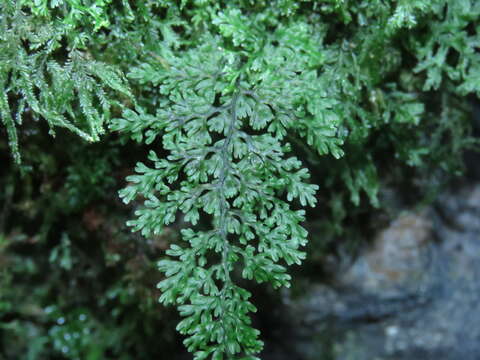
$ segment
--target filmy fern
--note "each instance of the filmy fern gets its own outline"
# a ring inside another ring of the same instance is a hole
[[[148,237],[161,233],[164,227],[183,220],[182,241],[172,245],[158,265],[165,277],[159,285],[162,303],[176,305],[184,319],[176,327],[186,338],[185,343],[196,359],[253,358],[263,349],[258,330],[253,328],[250,313],[256,311],[243,280],[272,283],[274,287],[289,286],[288,265],[301,263],[308,232],[302,227],[306,206],[314,206],[320,197],[343,221],[350,206],[358,206],[365,196],[372,206],[378,207],[380,183],[393,177],[381,172],[390,166],[450,170],[456,166],[462,150],[473,142],[468,136],[466,93],[480,93],[478,39],[480,6],[474,0],[377,0],[273,1],[234,0],[130,1],[87,0],[11,0],[0,2],[0,118],[7,130],[14,156],[19,163],[17,129],[24,116],[45,119],[52,130],[57,126],[65,127],[91,141],[98,139],[105,125],[153,148],[147,164],[140,162],[120,195],[126,203],[140,200],[130,227]],[[122,116],[111,119],[110,107],[117,103],[123,108]],[[134,101],[113,100],[113,92],[131,98],[130,87],[135,95]],[[311,171],[321,186],[309,183]],[[450,148],[444,147],[443,138],[450,138]],[[120,70],[128,72],[128,86]]]
[[[76,7],[80,6],[80,2],[66,2],[62,8],[58,9],[60,2],[35,2],[28,7],[28,1],[13,1],[9,0],[0,2],[0,92],[0,119],[6,128],[15,162],[20,163],[20,154],[18,148],[18,139],[16,127],[22,123],[23,117],[41,118],[47,121],[51,134],[55,134],[54,128],[58,126],[66,128],[89,141],[97,141],[104,130],[102,125],[110,119],[110,108],[115,101],[108,93],[110,89],[131,97],[129,89],[122,76],[116,68],[93,59],[84,47],[88,37],[76,28],[71,16]],[[63,14],[63,21],[53,19],[57,14]],[[14,107],[10,105],[14,99],[18,99]],[[63,42],[67,42],[68,46],[64,48]],[[71,7],[71,3],[77,4]]]
[[[151,152],[149,158],[154,164],[153,169],[141,163],[136,168],[138,174],[127,178],[132,184],[120,193],[127,203],[139,194],[147,198],[145,208],[137,211],[138,218],[129,224],[146,236],[161,233],[163,226],[173,222],[179,211],[192,226],[198,225],[200,218],[211,217],[212,229],[187,229],[182,231],[183,245],[174,244],[167,252],[171,259],[159,261],[159,268],[168,277],[158,285],[163,293],[159,300],[165,304],[177,304],[184,319],[176,329],[188,336],[185,343],[198,359],[230,357],[240,352],[248,358],[263,348],[257,330],[252,329],[248,313],[257,310],[249,301],[251,294],[238,284],[237,275],[260,282],[270,282],[276,287],[288,285],[290,278],[284,265],[299,264],[305,255],[300,248],[305,245],[307,233],[299,223],[304,220],[304,210],[294,210],[289,202],[297,198],[302,206],[315,205],[314,193],[318,186],[304,182],[310,176],[296,157],[287,157],[288,146],[284,141],[288,119],[273,116],[276,104],[261,101],[240,73],[228,74],[231,64],[224,65],[214,43],[191,52],[208,57],[216,56],[206,62],[211,66],[198,67],[191,63],[194,58],[188,54],[182,59],[176,59],[160,79],[162,92],[169,96],[157,113],[155,127],[164,128],[163,147],[171,153],[163,159]],[[229,77],[235,79],[232,87]]]
[[[399,71],[402,65],[396,42],[405,29],[414,29],[429,13],[435,18],[437,7],[444,8],[445,2],[434,3],[402,1],[397,4],[379,1],[358,4],[335,1],[318,8],[315,2],[311,8],[286,1],[273,2],[270,6],[262,2],[254,9],[241,0],[230,6],[208,1],[189,6],[184,1],[178,7],[169,1],[170,9],[176,18],[179,13],[195,18],[197,33],[183,23],[183,38],[172,44],[168,35],[153,51],[157,55],[130,70],[129,78],[151,89],[156,115],[151,115],[143,108],[125,111],[122,118],[113,120],[111,128],[129,133],[133,139],[151,144],[158,140],[169,155],[161,156],[152,151],[149,156],[152,166],[139,163],[136,168],[137,174],[126,178],[131,184],[120,193],[126,203],[141,195],[145,199],[144,206],[136,211],[136,219],[129,222],[133,229],[148,237],[159,233],[181,215],[190,227],[182,231],[183,243],[171,245],[168,259],[158,263],[166,278],[158,285],[163,293],[159,300],[165,304],[175,304],[184,318],[176,328],[186,336],[185,344],[197,359],[251,358],[263,348],[248,314],[256,309],[249,300],[251,294],[240,286],[240,278],[271,283],[276,287],[290,285],[285,265],[299,264],[305,255],[300,248],[306,244],[307,232],[299,225],[304,219],[304,210],[293,210],[296,205],[315,206],[317,186],[306,182],[309,175],[303,164],[289,153],[293,146],[301,147],[308,154],[310,163],[319,163],[325,155],[337,160],[338,164],[330,170],[329,179],[339,178],[348,190],[352,203],[359,206],[361,192],[365,192],[373,206],[378,206],[378,173],[372,155],[361,151],[375,134],[385,130],[394,135],[390,141],[396,146],[396,139],[422,123],[426,111],[423,96],[418,88],[383,82],[385,78]],[[322,13],[338,13],[346,25],[355,19],[360,25],[352,37],[329,44],[327,39],[330,29],[324,25]],[[396,149],[410,166],[422,165],[421,156],[427,154],[418,139],[408,149]]]

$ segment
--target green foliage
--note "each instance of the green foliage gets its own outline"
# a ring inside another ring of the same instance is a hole
[[[422,42],[411,39],[419,61],[418,65],[414,68],[414,72],[426,72],[427,78],[424,85],[423,90],[438,89],[441,85],[444,76],[453,81],[460,83],[456,91],[463,95],[470,93],[480,94],[479,68],[480,62],[480,55],[477,50],[479,46],[478,39],[480,8],[480,3],[462,0],[460,1],[446,1],[447,5],[440,3],[435,7],[429,29]]]
[[[230,357],[238,353],[248,357],[261,349],[256,332],[250,329],[247,313],[254,310],[248,299],[250,295],[236,285],[233,276],[237,273],[245,278],[271,282],[274,286],[287,285],[289,278],[278,261],[283,260],[288,265],[299,262],[305,255],[297,249],[306,242],[306,233],[297,226],[304,218],[302,212],[292,212],[286,201],[299,200],[300,205],[315,205],[315,186],[302,183],[307,174],[296,159],[286,157],[293,144],[315,151],[311,158],[328,155],[340,160],[331,170],[329,182],[343,181],[353,205],[360,205],[360,192],[365,191],[373,206],[378,206],[378,172],[372,155],[362,150],[373,137],[402,136],[425,124],[426,100],[415,78],[399,83],[383,81],[402,72],[402,55],[407,56],[407,50],[399,46],[400,37],[406,34],[404,29],[413,29],[430,14],[434,22],[436,12],[446,4],[404,1],[395,6],[379,2],[351,4],[350,12],[338,2],[317,10],[317,4],[301,5],[297,2],[259,3],[253,8],[245,3],[180,5],[177,12],[198,19],[192,27],[202,31],[195,32],[186,27],[183,35],[189,50],[177,49],[167,42],[159,50],[160,63],[147,61],[130,70],[129,78],[155,90],[155,117],[143,109],[124,111],[123,118],[114,120],[111,129],[130,132],[133,139],[151,144],[161,135],[162,147],[169,155],[161,158],[152,152],[149,157],[153,164],[152,169],[141,163],[136,168],[137,174],[126,179],[132,184],[120,193],[127,203],[139,195],[147,199],[144,208],[136,211],[137,219],[128,223],[147,237],[159,232],[180,214],[194,228],[182,231],[184,245],[173,245],[167,252],[173,259],[160,261],[159,267],[167,277],[159,286],[163,293],[160,300],[166,304],[177,304],[184,319],[176,329],[188,336],[185,343],[197,359]],[[421,147],[419,140],[405,149],[405,139],[394,141],[397,153],[410,166],[423,166],[422,157],[430,154],[431,148]],[[338,12],[352,35],[327,42],[330,26],[324,19],[322,12]],[[212,223],[211,231],[197,227],[209,217]],[[352,150],[344,159],[345,148]],[[414,71],[421,72],[421,64]]]
[[[157,300],[160,292],[154,286],[162,278],[156,268],[157,260],[169,242],[176,238],[174,231],[146,241],[140,237],[132,237],[125,224],[129,211],[117,198],[116,190],[120,185],[121,174],[127,172],[136,154],[130,149],[123,152],[117,141],[104,137],[103,141],[85,147],[75,136],[59,129],[55,142],[46,133],[42,136],[30,136],[22,148],[23,160],[33,168],[21,176],[14,171],[15,167],[8,159],[8,151],[2,152],[0,186],[7,191],[0,193],[0,331],[0,357],[32,360],[41,359],[139,359],[144,360],[161,357],[166,352],[177,353],[179,346],[173,336],[175,327],[173,312],[158,307]],[[45,143],[50,144],[47,152],[38,149],[45,149]],[[162,342],[158,342],[158,334],[162,334]]]
[[[121,134],[121,141],[134,148],[128,138],[149,147],[148,163],[139,161],[120,197],[135,207],[135,217],[127,224],[150,240],[163,235],[171,226],[182,227],[180,240],[172,241],[158,267],[165,277],[159,283],[161,303],[177,306],[182,319],[177,328],[195,359],[254,359],[264,346],[250,318],[255,310],[246,280],[271,283],[275,288],[291,285],[286,267],[303,262],[307,240],[305,207],[319,205],[313,220],[323,222],[338,237],[354,211],[382,207],[382,186],[396,187],[402,182],[460,172],[462,150],[477,143],[470,136],[468,94],[480,94],[479,22],[480,6],[474,0],[328,1],[253,0],[214,1],[204,0],[116,2],[101,0],[7,1],[0,4],[1,37],[0,50],[0,113],[15,159],[19,163],[17,127],[23,119],[45,119],[50,129],[62,126],[94,142],[106,127]],[[80,151],[71,153],[74,160],[67,169],[64,190],[56,197],[61,209],[74,214],[116,182],[109,173],[122,164],[114,150],[108,155]],[[49,256],[50,263],[67,271],[74,268],[73,242],[64,231]],[[118,263],[117,253],[105,257],[109,263]],[[123,109],[121,114],[110,108],[116,104]],[[87,356],[88,346],[76,356]]]
[[[88,28],[78,28],[79,16],[85,24],[89,19],[84,17],[84,6],[78,1],[67,1],[63,4],[58,1],[8,1],[0,3],[0,90],[3,94],[0,98],[0,118],[7,130],[11,148],[15,161],[20,164],[20,154],[18,148],[17,126],[21,124],[24,117],[45,119],[49,126],[51,134],[55,135],[54,128],[58,126],[66,128],[89,141],[97,141],[104,132],[103,125],[109,120],[111,105],[116,102],[109,94],[108,90],[114,90],[127,96],[131,96],[129,89],[118,70],[110,65],[94,60],[88,52],[88,44],[93,36],[87,34]],[[92,32],[107,24],[101,17],[100,0],[96,5],[86,8],[86,14],[93,17],[94,25]],[[13,99],[17,99],[12,109],[11,103]],[[63,15],[63,21],[55,19]]]
[[[138,218],[129,224],[146,236],[161,233],[163,226],[174,222],[178,211],[184,214],[184,220],[196,226],[201,218],[212,217],[212,230],[182,230],[182,236],[186,246],[172,245],[167,252],[173,259],[160,261],[159,267],[168,277],[158,285],[163,294],[159,300],[166,304],[183,304],[178,308],[185,319],[176,327],[180,332],[189,336],[185,342],[189,350],[195,352],[197,358],[231,356],[238,353],[251,355],[261,350],[261,342],[257,340],[258,331],[251,329],[248,313],[256,309],[248,300],[251,294],[237,285],[232,274],[240,264],[243,278],[260,282],[269,281],[276,287],[289,284],[290,278],[278,261],[283,260],[288,264],[299,263],[306,255],[298,249],[306,243],[306,232],[298,223],[304,219],[304,211],[296,211],[279,195],[285,194],[288,201],[298,199],[301,205],[315,205],[315,186],[304,182],[308,177],[307,169],[301,169],[301,163],[296,157],[285,157],[286,146],[281,143],[290,125],[295,119],[288,116],[293,111],[286,103],[276,103],[273,96],[266,101],[261,98],[263,91],[276,91],[266,81],[260,83],[266,87],[255,92],[230,63],[222,64],[222,56],[215,51],[219,45],[212,43],[193,50],[183,58],[166,59],[171,64],[169,70],[155,76],[161,82],[160,91],[169,97],[157,111],[155,129],[165,129],[162,146],[171,153],[163,160],[152,151],[148,157],[154,164],[153,169],[139,163],[136,169],[139,174],[127,178],[132,184],[120,193],[127,203],[139,194],[148,199],[145,209],[136,211]],[[192,63],[199,52],[206,61],[200,69]],[[117,127],[136,125],[134,121],[119,120]],[[150,73],[135,71],[136,77],[151,78]],[[279,117],[272,116],[276,108]]]

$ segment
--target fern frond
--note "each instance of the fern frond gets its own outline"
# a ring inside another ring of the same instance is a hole
[[[138,163],[137,174],[127,178],[133,184],[121,191],[121,195],[127,203],[140,194],[148,199],[144,208],[136,211],[137,219],[129,222],[134,230],[141,230],[145,236],[160,232],[164,226],[173,223],[179,211],[194,228],[201,219],[212,217],[212,229],[205,231],[192,228],[182,231],[183,245],[174,245],[166,252],[172,259],[160,261],[159,266],[167,278],[158,285],[163,293],[159,300],[166,304],[177,304],[184,319],[176,329],[188,336],[184,343],[197,359],[230,357],[236,354],[251,356],[261,350],[262,345],[248,315],[256,309],[248,300],[252,294],[238,286],[236,270],[240,271],[242,277],[260,282],[271,282],[274,287],[288,286],[290,278],[284,265],[299,264],[305,255],[300,249],[305,245],[307,232],[299,225],[304,219],[304,212],[292,209],[290,202],[297,199],[302,206],[314,206],[317,186],[305,183],[309,176],[299,160],[285,155],[286,147],[281,142],[284,136],[274,137],[267,129],[276,121],[269,107],[252,96],[252,91],[239,73],[233,92],[221,95],[231,82],[220,76],[222,60],[219,55],[212,59],[214,46],[206,46],[183,59],[176,60],[162,82],[161,91],[167,93],[170,99],[157,113],[157,121],[165,131],[163,135],[163,147],[171,152],[167,159],[160,159],[152,152],[149,159],[155,164],[153,168]],[[200,54],[211,57],[203,68],[189,66],[189,61]],[[127,119],[118,123],[130,123]],[[220,95],[220,104],[215,103]]]
[[[15,162],[20,163],[16,125],[12,118],[21,119],[20,114],[29,111],[32,118],[44,118],[49,125],[51,134],[55,134],[55,127],[65,127],[88,141],[96,141],[103,132],[104,123],[109,121],[110,107],[117,102],[110,94],[114,92],[122,94],[126,97],[133,98],[128,86],[122,75],[115,67],[90,59],[82,51],[62,48],[61,40],[67,41],[65,24],[61,22],[52,22],[48,20],[50,12],[56,5],[47,1],[37,2],[22,1],[18,2],[8,0],[0,4],[0,22],[1,26],[0,43],[0,68],[2,99],[0,119],[2,123],[6,126]],[[70,37],[77,32],[71,29]],[[66,56],[66,60],[61,60],[62,54]],[[29,9],[33,14],[28,14]]]

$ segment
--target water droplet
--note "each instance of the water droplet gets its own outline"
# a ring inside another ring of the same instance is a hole
[[[65,318],[63,317],[61,317],[57,319],[57,323],[60,325],[63,325],[65,322]]]

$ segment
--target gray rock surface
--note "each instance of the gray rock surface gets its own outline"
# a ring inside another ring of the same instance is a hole
[[[349,268],[336,274],[329,285],[319,283],[308,286],[306,294],[295,298],[285,291],[283,315],[287,314],[290,331],[288,352],[283,352],[283,357],[264,355],[264,359],[333,360],[480,360],[480,184],[466,184],[453,192],[442,194],[434,207],[422,211],[402,214],[377,236],[370,247],[365,249]]]

